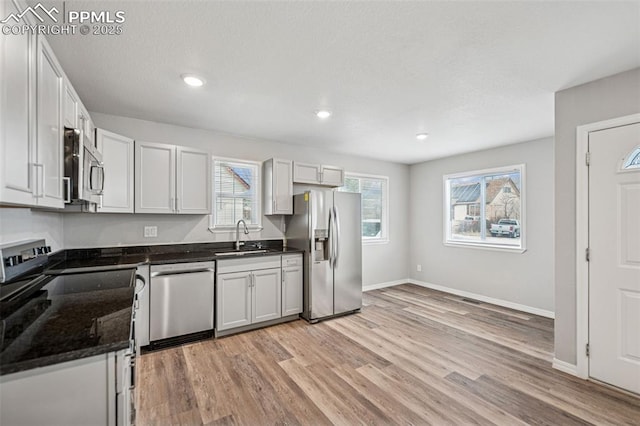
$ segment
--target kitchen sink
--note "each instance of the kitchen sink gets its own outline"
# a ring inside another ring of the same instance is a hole
[[[250,254],[256,254],[265,253],[269,250],[263,249],[259,249],[255,250],[243,250],[235,251],[237,250],[226,252],[215,253],[216,256],[240,256]]]

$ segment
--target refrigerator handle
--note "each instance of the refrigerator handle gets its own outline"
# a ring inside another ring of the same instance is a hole
[[[330,268],[333,268],[334,256],[334,247],[333,216],[333,209],[329,209],[328,228],[327,226],[328,238],[329,254],[328,258]]]
[[[334,262],[334,268],[336,268],[338,264],[338,260],[340,255],[340,223],[338,211],[337,207],[334,207],[333,210],[334,221],[335,233],[335,239]]]

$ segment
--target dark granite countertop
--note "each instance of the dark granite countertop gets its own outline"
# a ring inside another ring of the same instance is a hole
[[[46,269],[46,274],[55,274],[72,270],[77,273],[86,270],[106,270],[135,267],[141,264],[160,264],[207,261],[236,258],[232,256],[220,256],[219,254],[234,251],[233,243],[226,242],[222,243],[200,243],[165,245],[116,247],[85,249],[71,249],[52,255]],[[251,257],[284,254],[300,253],[304,251],[292,248],[283,247],[281,240],[248,241],[239,251],[255,251],[261,249],[267,251],[260,253],[248,253],[241,257]]]
[[[0,374],[6,374],[127,348],[130,344],[132,307],[134,294],[134,279],[135,269],[122,269],[117,270],[46,277],[26,284],[25,288],[0,303],[0,314],[4,327],[0,358]]]
[[[47,264],[19,279],[0,286],[0,318],[4,327],[4,334],[0,342],[0,374],[7,374],[123,349],[129,346],[131,312],[133,300],[135,268],[141,264],[160,264],[235,259],[239,257],[218,255],[235,249],[232,242],[218,243],[202,243],[144,246],[116,247],[65,250],[51,255]],[[266,250],[264,252],[243,254],[240,258],[300,253],[304,250],[283,247],[281,240],[248,241],[240,251]]]

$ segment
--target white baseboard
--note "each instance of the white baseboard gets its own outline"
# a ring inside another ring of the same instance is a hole
[[[578,376],[577,370],[577,366],[564,361],[558,359],[554,357],[552,365],[553,368],[566,373],[574,376]]]
[[[407,277],[407,279],[378,283],[365,286],[363,286],[363,292],[389,287],[395,286],[397,285],[409,283],[409,279]]]
[[[516,303],[473,293],[443,286],[416,280],[412,279],[408,279],[409,283],[436,290],[484,302],[524,312],[548,318],[555,319],[555,313],[551,311],[545,310]]]

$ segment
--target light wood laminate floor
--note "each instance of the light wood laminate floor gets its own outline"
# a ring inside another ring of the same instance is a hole
[[[605,425],[640,424],[640,399],[595,383],[581,380],[551,368],[553,348],[553,321],[543,318],[407,284],[365,293],[362,313],[310,325],[302,320],[215,340],[209,340],[145,354],[139,358],[137,395],[138,425],[199,424],[252,425],[289,424],[320,425],[390,424],[439,425],[493,424],[506,425],[563,425],[592,424]]]

